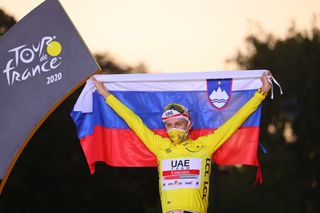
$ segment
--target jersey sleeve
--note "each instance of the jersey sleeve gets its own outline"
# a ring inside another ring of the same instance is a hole
[[[214,152],[229,139],[232,135],[246,120],[258,107],[263,100],[265,99],[266,95],[263,95],[257,92],[256,92],[252,98],[245,104],[228,120],[211,134],[204,136],[198,138],[199,142],[203,143],[209,148],[209,152],[212,153]]]
[[[106,99],[106,103],[126,122],[129,127],[147,147],[153,154],[157,155],[157,151],[159,147],[160,142],[163,138],[155,133],[144,124],[140,117],[120,101],[114,96],[113,95],[109,95]]]

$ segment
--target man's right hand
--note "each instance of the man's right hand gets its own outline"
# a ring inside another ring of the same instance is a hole
[[[262,84],[262,88],[261,86],[262,91],[268,94],[268,93],[272,87],[272,85],[270,82],[269,83],[268,76],[272,76],[271,72],[269,71],[265,72],[267,73],[262,74],[261,78]]]
[[[112,94],[105,88],[105,87],[102,82],[98,81],[92,76],[90,79],[92,80],[95,85],[97,90],[99,94],[103,96],[105,99],[110,95]]]

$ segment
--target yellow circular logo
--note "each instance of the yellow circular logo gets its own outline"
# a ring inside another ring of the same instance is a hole
[[[47,47],[47,52],[49,55],[54,57],[59,55],[61,53],[62,49],[62,48],[61,44],[57,41],[53,41],[49,43]]]

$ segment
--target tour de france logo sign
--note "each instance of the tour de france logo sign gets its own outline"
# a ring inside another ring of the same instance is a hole
[[[9,54],[8,60],[4,63],[5,67],[2,67],[2,72],[6,79],[7,84],[10,86],[26,81],[30,80],[35,77],[39,75],[46,74],[46,84],[51,84],[62,79],[62,72],[54,72],[62,65],[62,57],[63,47],[61,43],[55,36],[43,36],[38,42],[32,43],[25,43],[10,49],[6,52]]]

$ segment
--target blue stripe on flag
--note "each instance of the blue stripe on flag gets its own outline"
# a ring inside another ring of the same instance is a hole
[[[163,129],[164,127],[161,117],[164,106],[173,102],[181,104],[188,108],[193,124],[193,129],[213,129],[217,128],[229,118],[254,95],[255,90],[245,90],[247,91],[234,92],[231,100],[227,107],[222,110],[215,109],[209,102],[206,91],[199,91],[187,92],[183,91],[165,92],[132,92],[114,91],[112,92],[119,100],[130,108],[133,109],[148,127],[152,129]],[[118,129],[128,128],[127,124],[106,104],[104,99],[97,92],[93,92],[93,107],[94,113],[83,114],[80,112],[73,112],[72,114],[78,129],[78,135],[80,139],[93,133],[93,129],[95,125],[103,126],[107,128],[113,128]],[[242,126],[244,127],[260,125],[260,117],[261,105],[248,119]]]

